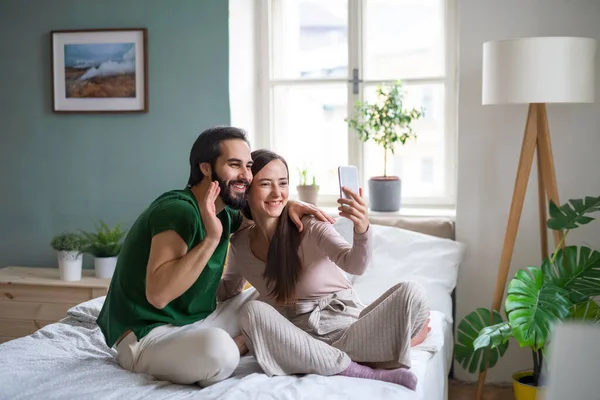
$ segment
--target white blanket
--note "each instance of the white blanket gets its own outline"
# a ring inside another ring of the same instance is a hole
[[[0,399],[101,399],[105,400],[142,399],[281,399],[295,400],[320,398],[327,399],[391,399],[405,400],[422,399],[425,385],[442,385],[443,382],[424,382],[432,349],[439,351],[444,343],[444,332],[451,323],[450,319],[440,312],[432,311],[431,320],[432,332],[422,346],[412,351],[413,369],[419,378],[417,392],[412,392],[400,386],[383,382],[338,376],[326,377],[316,375],[269,377],[263,374],[252,356],[244,356],[233,377],[205,389],[194,386],[184,386],[156,380],[151,376],[132,373],[122,369],[116,362],[114,350],[107,347],[95,321],[104,300],[103,297],[80,304],[68,311],[67,317],[57,323],[49,325],[29,336],[8,342],[0,345]]]

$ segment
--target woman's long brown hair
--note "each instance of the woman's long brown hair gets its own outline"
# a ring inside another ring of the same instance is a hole
[[[276,230],[271,240],[268,251],[265,270],[263,275],[270,290],[269,295],[275,298],[278,303],[291,304],[295,299],[295,287],[301,276],[301,261],[298,253],[301,239],[300,233],[289,217],[287,204],[278,220]],[[284,164],[289,175],[288,165],[285,159],[272,151],[262,149],[252,152],[253,165],[251,169],[253,176],[257,175],[259,171],[272,161],[281,160]],[[250,210],[247,205],[243,212],[247,218],[252,219]]]

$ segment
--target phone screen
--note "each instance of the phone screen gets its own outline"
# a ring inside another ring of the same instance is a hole
[[[339,178],[340,197],[345,198],[349,198],[349,196],[344,193],[341,188],[346,187],[354,192],[354,193],[359,194],[358,170],[355,166],[340,166],[338,170]]]

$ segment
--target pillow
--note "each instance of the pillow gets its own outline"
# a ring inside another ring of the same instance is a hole
[[[457,283],[458,268],[464,256],[465,244],[449,239],[445,239],[399,228],[372,224],[369,229],[373,229],[373,254],[372,261],[363,275],[349,276],[350,280],[362,301],[367,304],[373,301],[393,285],[402,281],[414,280],[422,284],[427,288],[432,288],[451,294]],[[336,222],[335,227],[342,236],[352,244],[352,222],[344,219]]]
[[[106,296],[101,296],[96,298],[91,299],[76,305],[69,309],[67,311],[66,315],[75,319],[81,322],[95,323],[104,303]]]

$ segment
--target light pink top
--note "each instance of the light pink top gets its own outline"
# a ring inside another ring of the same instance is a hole
[[[336,231],[331,223],[319,221],[309,216],[302,219],[304,230],[301,240],[299,252],[302,265],[302,274],[296,288],[296,299],[301,300],[309,300],[321,298],[337,291],[351,288],[351,285],[342,270],[354,275],[360,275],[364,273],[371,259],[372,249],[371,228],[362,234],[354,233],[352,246]],[[259,299],[273,305],[275,301],[269,294],[269,290],[263,277],[265,263],[255,257],[250,248],[249,231],[254,228],[249,227],[232,234],[225,272],[218,290],[218,299],[222,300],[235,296],[241,292],[247,280],[260,294]]]

